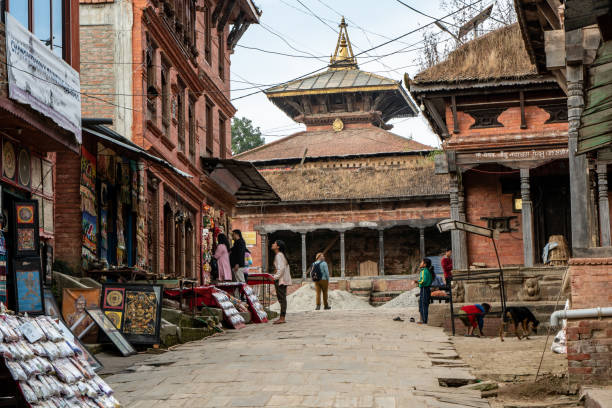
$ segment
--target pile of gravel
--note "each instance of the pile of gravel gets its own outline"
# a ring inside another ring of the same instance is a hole
[[[310,311],[315,309],[316,303],[316,292],[313,282],[305,285],[287,297],[288,304],[287,313]],[[371,309],[372,307],[365,299],[354,295],[346,291],[340,290],[330,290],[328,293],[328,300],[332,310],[348,310]],[[271,305],[270,310],[278,312],[281,310],[278,302]]]
[[[404,292],[395,298],[389,301],[380,307],[383,308],[405,308],[418,307],[418,297],[415,295],[419,294],[419,288],[417,287],[408,291]]]

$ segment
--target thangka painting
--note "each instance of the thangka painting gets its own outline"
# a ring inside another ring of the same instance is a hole
[[[16,257],[20,258],[25,257],[39,257],[39,232],[38,205],[37,201],[14,202],[12,221],[13,226]]]
[[[83,247],[87,248],[90,251],[95,254],[97,250],[97,229],[96,231],[97,220],[96,216],[84,211],[82,214],[82,233]]]
[[[78,337],[92,322],[91,318],[86,314],[86,307],[98,307],[100,299],[100,289],[96,288],[74,288],[68,289],[64,288],[62,302],[62,313],[64,320],[74,335]],[[86,343],[93,343],[97,342],[98,330],[94,325],[81,339]]]
[[[81,159],[81,185],[88,189],[92,194],[95,194],[96,178],[96,158],[83,147],[82,146]]]
[[[110,284],[103,285],[101,307],[105,315],[126,338],[133,344],[156,344],[160,342],[159,333],[161,322],[162,294],[162,285],[126,284]]]
[[[0,229],[0,302],[7,306],[8,306],[7,280],[7,254],[6,241],[3,233]]]
[[[30,314],[45,314],[43,295],[42,272],[39,258],[31,258],[29,259],[15,260],[13,269],[14,295],[14,308],[15,312],[23,313],[26,312]]]

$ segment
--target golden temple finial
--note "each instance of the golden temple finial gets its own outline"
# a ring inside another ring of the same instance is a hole
[[[352,48],[348,34],[344,17],[342,17],[339,27],[340,27],[338,39],[334,54],[330,60],[330,69],[357,69],[358,67]]]

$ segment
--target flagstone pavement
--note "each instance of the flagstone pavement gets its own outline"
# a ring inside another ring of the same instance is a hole
[[[489,407],[487,401],[480,398],[479,392],[439,386],[441,382],[466,382],[474,379],[455,351],[447,336],[439,329],[408,322],[408,315],[399,310],[369,309],[357,311],[326,311],[289,314],[287,324],[279,325],[266,324],[250,325],[241,330],[229,330],[222,334],[180,346],[169,352],[151,357],[119,373],[106,377],[124,407],[154,408],[159,407],[363,407]],[[406,318],[404,322],[392,321],[398,314]]]

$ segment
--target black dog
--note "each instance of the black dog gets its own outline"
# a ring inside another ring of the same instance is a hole
[[[504,341],[503,334],[508,323],[512,323],[514,327],[514,332],[518,339],[521,340],[521,336],[518,332],[518,326],[521,325],[522,333],[527,340],[531,330],[535,335],[539,322],[527,307],[507,307],[501,321],[500,330],[500,335],[501,341]]]

